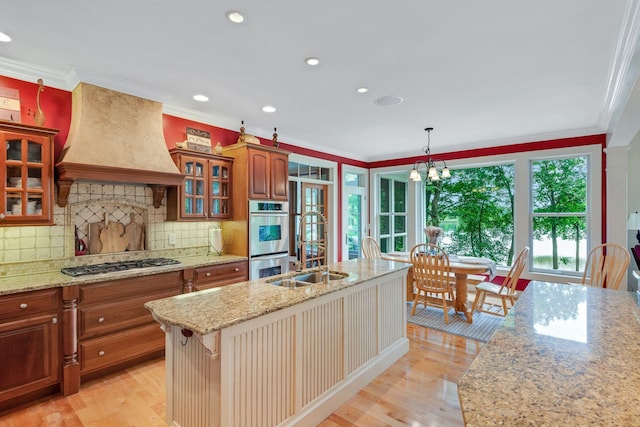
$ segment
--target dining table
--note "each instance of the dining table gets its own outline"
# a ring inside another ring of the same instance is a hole
[[[475,275],[482,275],[486,274],[492,277],[495,273],[495,262],[482,258],[450,255],[450,260],[449,264],[451,273],[455,276],[455,285],[454,306],[457,313],[463,313],[468,323],[472,323],[472,314],[467,304],[468,285],[470,281],[470,274],[474,284],[479,283],[486,278],[483,276],[472,277]],[[410,252],[390,252],[381,254],[381,258],[387,260],[412,264]],[[413,301],[415,296],[412,273],[412,269],[409,269],[407,280],[407,301]]]

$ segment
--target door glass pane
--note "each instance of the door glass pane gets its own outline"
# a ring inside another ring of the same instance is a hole
[[[204,214],[204,199],[198,198],[200,199],[196,199],[196,213],[199,214]]]
[[[203,180],[200,180],[196,181],[196,195],[202,196],[203,194],[204,196],[204,182]]]
[[[220,196],[220,183],[218,182],[212,182],[212,195],[215,196]]]
[[[362,196],[357,194],[350,194],[347,199],[348,203],[348,228],[347,232],[348,248],[348,259],[355,259],[360,257],[361,255],[360,243],[362,238]]]
[[[381,216],[380,219],[380,234],[384,234],[385,235],[390,234],[389,216]]]
[[[28,161],[30,162],[34,162],[41,163],[42,161],[42,148],[41,144],[32,141],[28,141]]]
[[[194,170],[194,167],[193,162],[186,162],[185,165],[185,174],[188,175],[192,175]]]
[[[380,181],[380,212],[385,213],[390,213],[390,202],[391,180],[382,178]]]
[[[185,195],[193,195],[193,180],[191,179],[186,179],[185,182],[185,191],[184,189]]]
[[[212,178],[220,178],[220,166],[218,165],[213,165],[211,171]]]
[[[21,140],[17,139],[15,140],[11,140],[7,141],[7,145],[6,150],[7,160],[22,160],[21,151]]]
[[[394,191],[393,195],[394,207],[394,213],[406,213],[406,205],[407,183],[400,181],[394,181]]]

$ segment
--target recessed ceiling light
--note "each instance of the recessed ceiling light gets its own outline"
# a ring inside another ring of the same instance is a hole
[[[387,95],[389,96],[385,96],[378,98],[374,101],[377,105],[382,106],[394,106],[399,104],[403,102],[403,98],[399,96],[393,95]]]
[[[11,41],[11,37],[4,33],[0,32],[0,42],[9,42]]]
[[[272,113],[276,111],[276,108],[270,105],[267,105],[262,108],[262,110],[263,112]]]
[[[210,99],[205,95],[201,94],[197,94],[193,96],[193,99],[197,101],[204,102],[208,101]]]
[[[359,93],[365,93],[369,91],[369,88],[364,87],[360,87],[355,90]]]
[[[315,66],[319,64],[319,59],[315,57],[308,57],[310,58],[306,58],[305,62],[309,65],[311,66]]]
[[[244,15],[238,11],[228,11],[226,14],[227,19],[231,22],[233,23],[237,23],[237,24],[245,22],[246,19]]]

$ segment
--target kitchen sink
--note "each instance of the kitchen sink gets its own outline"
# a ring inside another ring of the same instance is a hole
[[[323,282],[323,272],[319,271],[312,272],[304,272],[292,275],[288,277],[280,278],[272,280],[267,280],[268,283],[278,286],[291,287],[300,287]],[[350,275],[347,273],[333,271],[329,273],[329,281],[344,279]]]

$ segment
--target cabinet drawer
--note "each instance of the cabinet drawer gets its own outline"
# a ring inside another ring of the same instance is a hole
[[[142,295],[148,295],[168,289],[173,289],[180,293],[182,292],[182,271],[171,272],[131,278],[114,280],[93,284],[82,285],[80,288],[80,303],[110,302],[116,299],[125,299]]]
[[[79,345],[79,355],[81,374],[85,374],[93,371],[123,362],[164,349],[165,343],[165,334],[160,328],[160,324],[154,323],[126,331],[85,341]]]
[[[0,297],[0,320],[8,319],[21,316],[28,316],[40,313],[48,312],[55,310],[59,307],[59,293],[58,289],[46,289],[46,290],[26,292]]]
[[[203,267],[199,267],[195,269],[194,282],[195,285],[211,284],[217,286],[221,286],[248,280],[248,261],[240,261],[231,263],[214,265]]]
[[[106,304],[102,304],[85,307],[84,304],[79,307],[79,339],[81,340],[111,333],[116,331],[154,322],[150,312],[144,307],[144,303],[151,300],[164,298],[180,294],[175,291],[168,291],[163,293],[158,293],[129,300]]]

